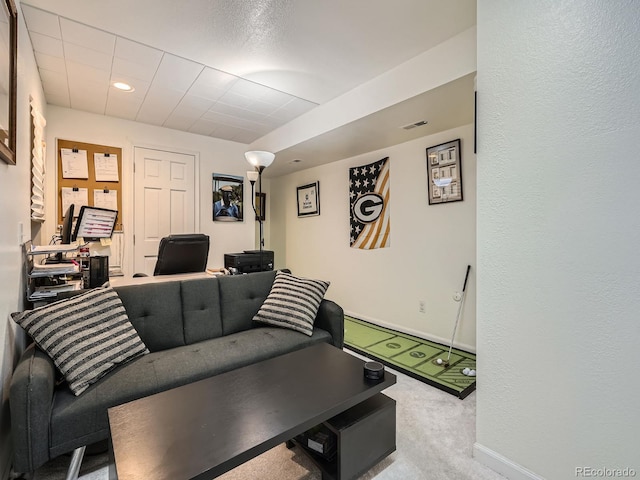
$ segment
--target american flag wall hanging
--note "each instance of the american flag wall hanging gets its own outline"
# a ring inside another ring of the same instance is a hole
[[[351,248],[368,249],[385,248],[390,246],[389,192],[389,158],[387,157],[376,162],[366,165],[349,169],[350,221],[350,244]]]

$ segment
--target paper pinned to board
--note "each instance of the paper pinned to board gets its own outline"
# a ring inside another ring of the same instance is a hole
[[[62,173],[63,178],[70,178],[89,179],[88,170],[87,151],[74,149],[62,148],[61,151]]]
[[[82,206],[88,206],[88,188],[79,188],[75,189],[70,187],[62,187],[61,191],[62,201],[62,208],[63,216],[71,204],[74,204],[74,217],[77,217]]]
[[[94,189],[94,206],[100,208],[104,208],[112,210],[118,210],[117,195],[117,190],[104,190]]]
[[[106,182],[119,182],[118,162],[116,154],[102,153],[94,153],[95,180],[99,182],[105,181]]]

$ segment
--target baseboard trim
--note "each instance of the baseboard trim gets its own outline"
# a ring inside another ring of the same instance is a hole
[[[494,451],[476,442],[473,447],[473,456],[478,462],[484,465],[511,480],[545,480],[544,478],[525,468],[515,463]]]
[[[349,316],[375,324],[393,330],[437,343],[449,346],[451,339],[447,339],[420,331],[394,324],[386,322],[382,320],[357,313],[349,311],[345,311],[344,313]],[[476,354],[476,347],[471,345],[454,341],[453,347],[470,353]]]

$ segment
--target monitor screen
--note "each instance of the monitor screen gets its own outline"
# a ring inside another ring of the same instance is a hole
[[[64,216],[62,228],[61,233],[61,244],[70,244],[72,239],[74,210],[74,204],[70,204]]]
[[[116,223],[118,211],[95,207],[82,206],[77,220],[75,230],[73,236],[73,240],[81,238],[87,241],[96,241],[102,238],[111,238]]]

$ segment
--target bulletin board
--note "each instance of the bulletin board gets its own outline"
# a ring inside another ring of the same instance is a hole
[[[58,198],[57,219],[58,225],[62,224],[65,210],[63,208],[64,198],[68,198],[71,188],[74,193],[86,193],[87,205],[108,208],[103,202],[108,201],[117,205],[118,215],[115,231],[123,231],[122,194],[122,148],[57,139],[57,192]],[[80,211],[78,207],[73,211],[76,217]],[[74,160],[73,164],[68,163],[70,158]],[[82,161],[75,162],[76,158]]]

